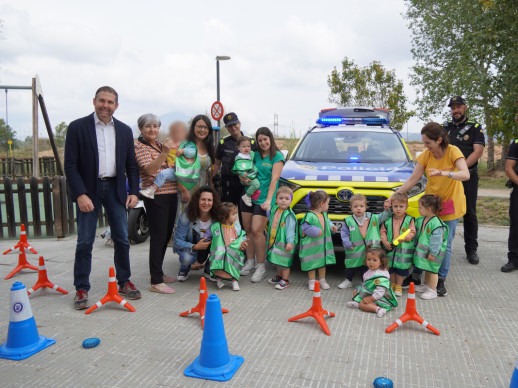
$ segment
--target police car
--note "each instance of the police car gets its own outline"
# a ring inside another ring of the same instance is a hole
[[[330,219],[338,228],[338,233],[333,234],[333,241],[337,247],[342,247],[339,230],[345,225],[344,218],[351,215],[349,199],[355,194],[363,194],[367,199],[367,212],[380,213],[384,208],[384,201],[410,177],[414,167],[414,163],[407,147],[399,132],[389,126],[390,118],[390,111],[382,109],[368,108],[334,108],[321,110],[316,126],[309,130],[299,142],[282,170],[280,184],[290,186],[294,192],[292,207],[299,220],[308,210],[305,200],[306,195],[311,191],[323,188],[330,196],[328,215]],[[419,217],[418,200],[425,190],[426,180],[423,176],[418,183],[408,192],[409,200],[408,214]]]

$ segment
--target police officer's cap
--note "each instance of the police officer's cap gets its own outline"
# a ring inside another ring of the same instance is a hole
[[[233,112],[231,112],[227,114],[226,113],[223,119],[224,123],[226,127],[236,124],[240,122],[237,115]]]
[[[466,105],[466,103],[465,99],[461,96],[457,96],[450,98],[450,100],[448,106],[449,107],[450,107],[454,104]]]

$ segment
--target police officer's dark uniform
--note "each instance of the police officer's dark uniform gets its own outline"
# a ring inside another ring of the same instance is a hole
[[[510,205],[509,209],[510,225],[508,241],[508,263],[501,267],[501,272],[509,272],[518,269],[518,185],[509,180],[508,185],[513,188],[510,197]],[[514,171],[518,173],[518,139],[512,141],[506,159],[517,161]]]
[[[465,249],[469,262],[473,264],[477,264],[479,260],[477,253],[478,243],[478,222],[476,212],[476,204],[478,193],[478,182],[479,180],[477,167],[478,161],[469,167],[470,179],[462,182],[466,199],[466,213],[463,218]],[[443,124],[444,129],[448,132],[450,144],[457,146],[461,151],[466,159],[470,154],[474,152],[474,144],[479,144],[485,147],[485,139],[482,126],[478,123],[465,117],[464,121],[458,125],[452,120],[448,121]],[[465,101],[462,97],[458,96],[450,99],[449,106],[456,104],[466,105]]]
[[[216,150],[216,159],[221,160],[221,178],[222,201],[231,202],[239,206],[239,202],[242,195],[244,194],[245,188],[240,181],[239,177],[231,171],[234,165],[235,159],[239,152],[237,142],[230,134],[221,139]],[[223,119],[225,126],[229,126],[234,124],[239,123],[238,116],[232,112],[225,115]],[[252,150],[256,150],[255,140],[251,138]],[[218,177],[217,174],[214,178],[214,183],[218,183]],[[242,131],[240,136],[243,136]]]

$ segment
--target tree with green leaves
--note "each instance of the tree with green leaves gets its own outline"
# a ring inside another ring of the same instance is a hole
[[[16,145],[16,131],[11,128],[4,120],[5,119],[0,118],[0,152],[7,154],[8,150],[9,152],[9,148],[8,141],[10,140],[13,142],[12,147],[13,149]]]
[[[68,125],[64,122],[60,122],[55,128],[54,137],[57,148],[64,147],[65,143],[66,133],[67,133]]]
[[[440,2],[424,0],[408,0],[406,15],[412,35],[412,52],[416,63],[412,68],[411,81],[416,88],[417,98],[418,116],[425,121],[442,110],[451,96],[464,95],[470,108],[469,115],[483,122],[488,135],[488,171],[494,169],[494,136],[507,145],[516,128],[512,118],[516,112],[515,100],[518,94],[518,4],[513,0],[445,0]]]
[[[342,62],[342,67],[339,71],[335,66],[328,78],[328,82],[331,92],[329,101],[344,106],[368,106],[392,110],[392,116],[391,125],[400,131],[406,123],[416,112],[406,110],[407,98],[404,92],[403,84],[402,80],[398,80],[394,70],[386,70],[384,66],[378,61],[374,61],[368,66],[361,68],[352,61],[345,57]]]

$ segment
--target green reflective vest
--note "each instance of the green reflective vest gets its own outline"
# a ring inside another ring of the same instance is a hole
[[[334,250],[327,213],[324,212],[324,226],[323,235],[319,237],[300,236],[300,246],[299,255],[302,271],[309,271],[324,267],[328,265],[336,263],[336,259],[334,254]],[[322,226],[316,214],[310,211],[308,211],[302,220],[301,224],[307,222],[311,225],[318,227],[322,230]],[[302,228],[300,228],[300,233],[302,233]]]
[[[247,178],[252,179],[257,178],[258,173],[253,161],[254,155],[253,150],[250,154],[251,159],[240,158],[238,154],[235,159],[235,163],[231,171],[236,174],[243,173],[247,173]]]
[[[437,274],[441,265],[446,251],[448,236],[448,226],[440,219],[436,216],[432,217],[424,226],[424,231],[423,229],[423,225],[425,218],[423,216],[416,219],[415,223],[416,229],[416,240],[417,242],[413,258],[414,265],[419,268]],[[433,261],[428,260],[430,242],[430,238],[433,231],[439,227],[444,227],[445,231],[443,234],[443,242],[439,252]]]
[[[189,163],[182,155],[176,158],[175,171],[176,180],[189,190],[193,187],[198,183],[201,169],[199,159],[196,151],[195,161],[193,163]],[[178,149],[183,149],[189,142],[183,142]]]
[[[211,276],[213,276],[216,270],[222,270],[229,274],[234,279],[239,280],[241,268],[243,267],[245,259],[243,253],[240,249],[245,233],[242,229],[237,238],[229,246],[225,246],[223,235],[223,228],[220,222],[211,224],[212,238],[209,261],[210,260],[210,266]]]
[[[393,291],[390,286],[390,281],[387,277],[380,275],[375,275],[368,279],[358,286],[356,290],[357,294],[353,298],[353,300],[359,303],[364,298],[372,295],[376,287],[381,287],[385,288],[385,294],[381,299],[374,301],[377,305],[389,311],[394,307],[397,307],[398,303],[395,295]]]
[[[381,247],[381,240],[379,228],[379,222],[378,215],[366,211],[366,216],[370,219],[365,238],[360,234],[359,226],[353,216],[345,218],[346,227],[348,227],[350,234],[350,240],[353,246],[353,250],[346,250],[345,255],[345,264],[346,268],[357,268],[364,265],[365,250],[367,246]]]
[[[391,251],[387,252],[387,255],[390,261],[390,267],[401,269],[408,269],[412,266],[415,247],[413,239],[412,241],[405,241],[400,243]],[[390,243],[396,238],[409,229],[413,217],[406,215],[401,225],[400,230],[395,233],[393,231],[393,216],[389,217],[384,223],[387,233],[387,238]]]
[[[287,242],[286,237],[286,218],[291,215],[295,220],[295,228],[297,228],[296,216],[292,209],[289,206],[287,210],[283,211],[278,220],[277,226],[275,224],[276,234],[275,239],[271,247],[268,246],[270,240],[275,214],[279,206],[275,205],[271,210],[270,215],[270,219],[268,228],[267,243],[267,249],[266,251],[267,259],[273,264],[288,268],[292,266],[295,250],[296,240],[294,242],[292,251],[286,251],[286,246]],[[295,230],[295,240],[297,237],[297,230]]]

